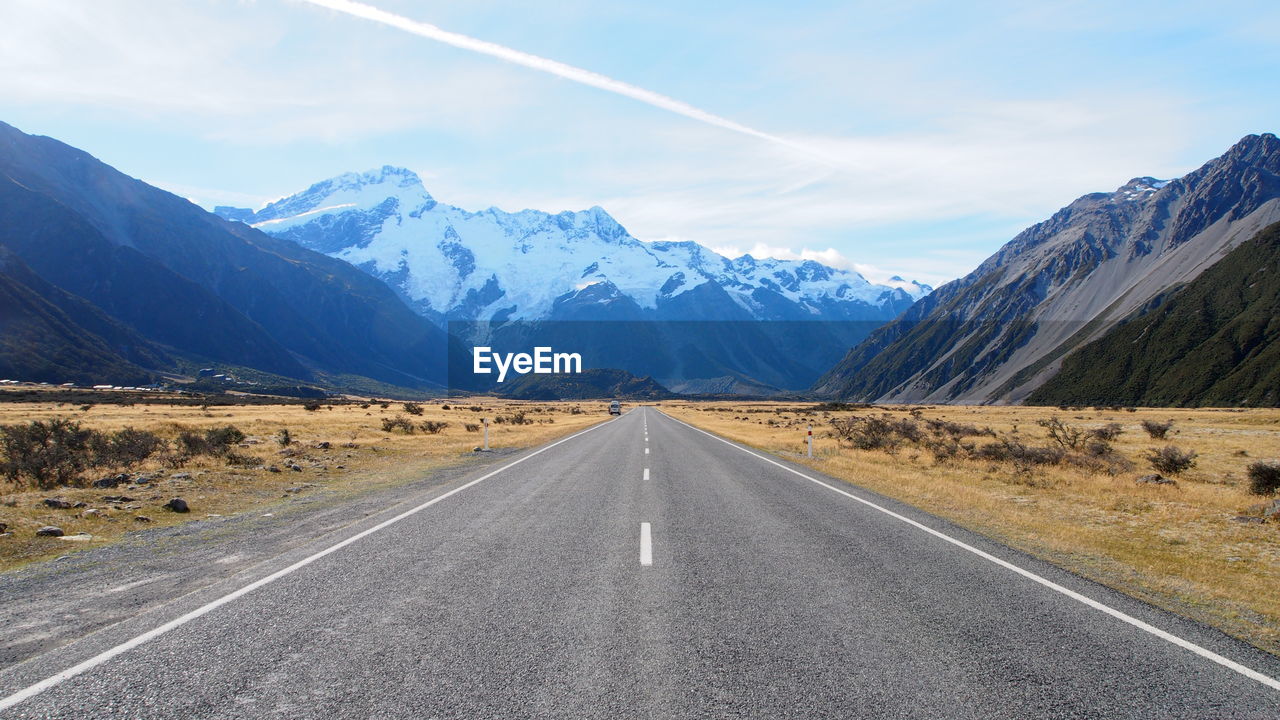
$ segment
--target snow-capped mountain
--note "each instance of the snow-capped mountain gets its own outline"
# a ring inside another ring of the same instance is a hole
[[[694,242],[641,242],[601,208],[554,214],[533,210],[510,213],[492,208],[475,213],[436,202],[411,170],[387,166],[364,174],[348,173],[316,184],[302,192],[270,204],[258,211],[221,207],[216,213],[354,264],[391,285],[420,313],[436,321],[540,320],[557,317],[559,308],[580,306],[582,301],[627,298],[638,307],[641,317],[656,319],[856,320],[888,321],[932,289],[917,283],[872,284],[857,273],[805,261],[724,257]],[[735,308],[711,308],[702,303],[678,302],[679,298],[709,283],[723,289]]]

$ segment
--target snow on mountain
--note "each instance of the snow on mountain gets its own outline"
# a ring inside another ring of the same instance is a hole
[[[897,277],[887,285],[872,284],[856,272],[832,268],[813,261],[757,259],[747,255],[731,260],[694,242],[643,242],[633,237],[602,208],[554,214],[531,210],[510,213],[492,208],[475,213],[436,202],[412,171],[386,166],[363,174],[349,173],[315,184],[303,192],[272,203],[257,212],[221,206],[214,211],[225,218],[245,222],[265,232],[350,262],[394,286],[418,312],[438,320],[538,320],[552,316],[556,304],[598,285],[631,299],[646,312],[659,312],[663,305],[706,283],[716,283],[752,319],[826,319],[887,321],[932,289]]]

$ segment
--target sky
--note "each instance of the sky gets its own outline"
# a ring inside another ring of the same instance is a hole
[[[600,205],[641,240],[694,240],[730,256],[809,257],[881,280],[895,274],[936,285],[965,274],[1014,235],[1085,193],[1114,190],[1134,176],[1177,177],[1196,168],[1247,134],[1280,130],[1280,2],[903,2],[714,0],[667,2],[369,0],[379,10],[465,37],[462,47],[300,0],[3,0],[0,4],[0,121],[83,148],[118,169],[211,208],[218,204],[256,207],[337,174],[390,164],[414,169],[437,200],[465,208],[576,210]],[[607,80],[587,84],[563,67]]]

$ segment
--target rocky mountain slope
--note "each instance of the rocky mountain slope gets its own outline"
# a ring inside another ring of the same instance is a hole
[[[1097,340],[1066,357],[1059,373],[1032,393],[1027,401],[1040,404],[1177,406],[1280,406],[1280,222],[1242,244],[1191,282],[1156,299]]]
[[[671,389],[697,388],[709,382],[718,387],[806,387],[848,347],[931,291],[927,286],[895,279],[889,286],[870,283],[858,273],[830,268],[816,262],[724,257],[694,242],[641,242],[600,208],[555,214],[532,210],[510,213],[493,208],[475,213],[436,202],[411,171],[388,166],[375,171],[332,178],[256,211],[219,207],[217,214],[352,264],[393,286],[411,307],[464,341],[527,350],[534,342],[582,351],[591,367],[623,368],[639,376],[651,375]]]
[[[183,199],[126,176],[85,153],[50,138],[28,135],[0,122],[0,243],[47,283],[90,304],[122,326],[182,356],[228,363],[302,380],[357,376],[408,387],[441,387],[445,381],[446,334],[410,310],[390,288],[345,263],[218,217]]]
[[[925,286],[899,280],[890,285],[874,285],[857,273],[830,268],[816,262],[724,257],[694,242],[641,242],[600,208],[554,214],[531,210],[509,213],[493,208],[474,213],[436,202],[411,170],[388,166],[362,174],[350,173],[320,182],[302,192],[270,204],[258,211],[221,207],[214,212],[301,245],[345,260],[394,285],[422,315],[441,320],[484,321],[557,319],[557,308],[593,293],[592,286],[606,284],[635,303],[650,319],[711,319],[717,310],[674,305],[675,299],[709,282],[725,289],[727,298],[756,320],[884,320],[892,318],[930,290]]]
[[[899,402],[1001,403],[1022,401],[1057,372],[1065,355],[1104,335],[1126,317],[1176,286],[1190,282],[1267,225],[1280,220],[1280,141],[1272,134],[1246,136],[1225,154],[1182,178],[1165,183],[1148,177],[1134,179],[1114,192],[1084,195],[1047,220],[1024,231],[966,277],[943,286],[854,348],[813,387],[816,392],[831,397]]]

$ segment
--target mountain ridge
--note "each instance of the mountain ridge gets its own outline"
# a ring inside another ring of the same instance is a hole
[[[813,386],[815,392],[828,396],[891,402],[1020,402],[1057,371],[1062,356],[1096,338],[1161,292],[1190,281],[1264,226],[1280,219],[1280,140],[1270,133],[1245,137],[1222,155],[1181,178],[1165,182],[1140,176],[1111,193],[1088,193],[1012,239],[968,275],[943,286],[859,344]]]

